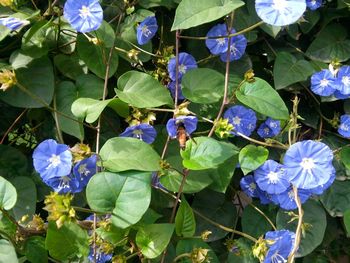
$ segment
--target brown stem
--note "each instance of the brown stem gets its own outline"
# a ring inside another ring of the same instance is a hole
[[[14,127],[20,120],[27,111],[29,109],[25,109],[14,121],[6,131],[2,138],[0,142],[0,144],[4,144],[3,143],[7,136],[11,131]]]

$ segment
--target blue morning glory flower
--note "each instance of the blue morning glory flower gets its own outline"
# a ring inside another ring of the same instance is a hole
[[[102,249],[96,249],[96,254],[94,258],[94,254],[93,247],[90,247],[90,252],[88,258],[89,262],[103,263],[108,262],[112,260],[113,254],[107,254],[102,251],[100,250]]]
[[[288,180],[298,188],[307,189],[311,189],[327,183],[335,170],[332,163],[333,157],[333,152],[325,143],[309,140],[301,141],[294,144],[286,151],[283,162],[285,167]]]
[[[229,61],[231,62],[235,60],[238,60],[244,55],[247,44],[247,40],[244,35],[240,34],[242,35],[238,35],[231,38],[230,53]],[[223,52],[220,56],[221,61],[226,62],[227,58],[227,52]],[[232,28],[231,34],[235,33],[237,32],[233,29]]]
[[[329,96],[333,94],[336,91],[337,87],[336,79],[335,78],[331,71],[327,69],[323,69],[322,71],[315,73],[311,76],[311,89],[314,93],[319,95],[322,96]]]
[[[264,260],[264,263],[282,263],[287,262],[287,260],[290,254],[293,249],[295,241],[295,233],[288,230],[278,230],[274,231],[270,231],[265,234],[265,238],[263,239],[267,240],[267,243],[269,247],[269,250],[268,250]]]
[[[26,20],[18,19],[20,18],[11,17],[7,17],[5,18],[0,18],[0,25],[2,25],[6,27],[11,30],[16,30],[22,27],[23,26],[28,25],[30,22]]]
[[[270,138],[275,136],[279,134],[281,130],[280,122],[279,120],[275,120],[271,118],[268,118],[265,122],[261,124],[257,131],[258,135],[262,138]]]
[[[175,98],[175,93],[176,81],[173,81],[168,84],[168,88],[170,91],[173,98]],[[182,88],[180,83],[179,82],[178,95],[178,99],[180,100],[184,100],[185,98],[182,93]]]
[[[137,41],[139,45],[143,45],[148,43],[154,36],[156,33],[158,29],[157,21],[155,17],[156,16],[151,16],[147,17],[138,25],[137,30]]]
[[[271,195],[271,199],[275,204],[280,206],[282,209],[289,210],[293,210],[297,208],[297,205],[295,201],[295,196],[292,187],[289,187],[286,191],[278,194],[273,194]],[[304,189],[298,189],[298,195],[302,204],[304,203],[308,200],[312,193],[308,190]]]
[[[153,143],[154,139],[155,140],[157,133],[153,126],[143,123],[141,124],[140,124],[128,127],[124,132],[119,135],[121,137],[131,137],[139,139],[149,144]]]
[[[207,47],[213,55],[218,55],[227,51],[228,47],[228,38],[217,38],[215,39],[206,39],[205,43]],[[210,29],[207,34],[207,37],[213,37],[226,36],[228,35],[227,28],[225,24],[218,24]]]
[[[345,95],[341,94],[339,90],[336,90],[333,95],[334,95],[335,98],[340,99],[346,99],[350,98],[350,93],[349,95]]]
[[[315,10],[319,8],[319,6],[320,8],[322,4],[322,0],[306,0],[306,4],[309,9],[314,11]]]
[[[179,80],[181,80],[183,75],[189,70],[192,69],[197,68],[197,64],[195,58],[191,55],[185,52],[180,52],[182,53],[179,53],[179,62],[178,71],[179,69],[178,76]],[[174,57],[169,60],[168,65],[168,70],[170,79],[174,81],[176,80],[176,58]]]
[[[265,191],[269,194],[278,194],[286,191],[290,184],[285,175],[285,171],[284,166],[280,164],[273,160],[267,160],[264,164],[259,167],[254,173],[254,177],[257,184],[261,190]]]
[[[55,140],[49,139],[40,143],[36,148],[33,153],[33,163],[35,170],[39,173],[41,177],[44,181],[54,177],[59,177],[68,175],[71,171],[72,161],[72,154],[67,145],[63,144],[58,144]]]
[[[306,4],[305,0],[255,0],[255,8],[258,15],[265,23],[275,26],[284,26],[292,24],[298,20],[302,16],[306,9]]]
[[[194,132],[197,128],[198,119],[194,116],[180,116],[176,118],[169,119],[166,125],[166,127],[168,134],[171,138],[176,138],[177,136],[177,131],[179,126],[182,125],[183,125],[186,131],[186,134],[189,135]]]
[[[259,189],[257,185],[253,176],[254,175],[249,175],[242,177],[240,181],[240,186],[243,192],[250,197],[255,198],[259,197],[259,192],[258,194]]]
[[[336,177],[336,174],[334,173],[332,173],[330,179],[326,183],[315,188],[309,189],[307,190],[310,192],[315,195],[322,195],[324,191],[328,189],[333,183]]]
[[[256,126],[257,117],[254,111],[245,107],[240,105],[236,105],[229,108],[224,114],[224,118],[229,120],[229,123],[233,125],[234,129],[231,133],[235,135],[236,133],[234,132],[239,132],[249,137],[254,130]]]
[[[340,124],[338,128],[338,133],[344,137],[346,138],[350,138],[350,115],[345,114],[340,117]]]
[[[82,160],[76,163],[73,168],[73,173],[79,182],[79,187],[85,187],[88,183],[90,179],[97,171],[97,155],[93,155],[90,157]]]
[[[76,31],[84,33],[90,32],[98,29],[102,23],[103,19],[103,11],[101,6],[98,0],[67,0],[65,4],[63,13],[65,17],[69,23]]]
[[[339,70],[337,74],[337,79],[336,77],[337,84],[337,88],[341,95],[348,96],[350,95],[350,66],[342,66]]]
[[[78,178],[73,174],[72,173],[66,176],[58,176],[50,178],[42,181],[49,186],[55,190],[53,191],[60,193],[60,194],[67,193],[78,193],[82,191],[84,187],[80,182],[79,178]]]

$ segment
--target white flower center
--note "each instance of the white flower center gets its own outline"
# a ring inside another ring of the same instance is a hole
[[[276,184],[279,180],[278,173],[272,171],[270,172],[269,172],[267,176],[268,178],[268,184]]]
[[[277,128],[277,123],[275,122],[270,122],[269,126],[272,128]]]
[[[68,188],[70,187],[69,185],[69,181],[71,180],[68,176],[65,176],[61,177],[61,178],[58,188],[59,190],[63,188],[64,190],[64,188]]]
[[[80,17],[83,17],[81,18],[86,19],[88,17],[92,16],[91,12],[90,11],[89,7],[88,7],[84,5],[80,8],[82,9],[79,9],[79,13]]]
[[[237,116],[235,116],[232,121],[233,121],[233,124],[238,125],[240,125],[241,121],[241,119]]]
[[[179,71],[180,73],[185,74],[187,70],[187,66],[183,64],[179,65]]]
[[[316,0],[312,0],[311,3],[311,5],[316,5]]]
[[[254,192],[256,188],[256,184],[253,182],[249,184],[249,190],[250,192]]]
[[[218,38],[217,40],[216,38],[216,43],[217,41],[218,45],[223,46],[224,45],[226,41],[225,42],[225,38]]]
[[[59,155],[52,154],[48,161],[50,163],[48,167],[45,169],[55,168],[59,165],[61,164],[61,160]]]
[[[143,131],[141,130],[134,130],[133,133],[136,137],[137,138],[141,140],[142,140]]]
[[[280,263],[287,262],[287,261],[283,256],[279,254],[279,251],[276,251],[271,257],[271,262],[274,263]]]
[[[152,32],[149,30],[147,25],[144,25],[141,30],[143,35],[145,35],[146,37],[150,37],[149,36]]]
[[[310,170],[314,168],[315,166],[314,160],[311,158],[303,158],[300,164],[301,165],[303,169]]]
[[[347,76],[343,76],[342,78],[342,82],[345,86],[349,86],[350,84],[350,78]]]
[[[287,7],[287,1],[283,0],[273,0],[273,3],[272,8],[273,8],[280,12],[284,12]]]
[[[269,131],[270,131],[268,127],[265,127],[264,129],[264,133],[267,135],[269,135]]]
[[[325,87],[329,85],[329,80],[328,80],[324,78],[324,80],[323,78],[320,82],[320,86],[322,87]]]
[[[349,126],[343,123],[342,123],[339,128],[342,130],[347,131],[349,131]]]
[[[235,57],[236,56],[239,50],[236,48],[235,43],[233,43],[230,48],[231,55],[232,53]]]
[[[88,166],[85,164],[83,164],[79,166],[78,171],[79,173],[85,176],[87,176],[92,172],[90,171],[86,168]],[[83,178],[80,179],[83,180]]]
[[[288,197],[291,199],[289,200],[294,200],[295,198],[295,196],[293,190],[292,190],[288,192]]]

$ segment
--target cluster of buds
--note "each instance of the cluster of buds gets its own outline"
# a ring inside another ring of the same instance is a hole
[[[80,143],[78,143],[75,145],[69,150],[72,152],[74,163],[76,163],[86,158],[90,157],[92,153],[90,148],[88,145]]]
[[[4,6],[8,6],[9,7],[13,5],[13,0],[0,0],[0,5]]]
[[[130,115],[126,118],[126,122],[128,122],[130,126],[137,125],[142,123],[147,124],[153,124],[153,121],[156,120],[156,116],[155,113],[148,110],[144,109],[133,108],[133,109]]]
[[[252,250],[254,257],[258,258],[261,261],[259,262],[263,262],[265,258],[265,256],[269,248],[268,247],[267,240],[266,240],[262,237],[260,237],[256,242],[253,247]],[[270,245],[272,245],[271,243]]]
[[[45,205],[44,209],[49,212],[48,221],[56,221],[57,228],[59,228],[65,223],[63,222],[69,221],[74,218],[75,218],[75,211],[71,206],[71,202],[73,198],[73,195],[69,193],[65,195],[59,194],[56,192],[51,192],[50,195],[46,196],[44,202],[46,206]]]
[[[157,52],[157,55],[161,55],[154,61],[156,68],[156,70],[152,73],[153,77],[161,82],[165,85],[170,82],[169,76],[168,75],[167,66],[169,61],[172,56],[174,47],[172,46],[167,47],[163,48],[163,50]]]
[[[15,74],[15,72],[10,70],[4,69],[2,69],[0,73],[0,85],[1,83],[0,90],[1,90],[5,91],[10,88],[17,84],[17,80]]]
[[[232,133],[231,133],[234,128],[232,124],[228,122],[230,121],[227,119],[220,118],[215,124],[215,134],[220,138],[225,138],[232,137]]]

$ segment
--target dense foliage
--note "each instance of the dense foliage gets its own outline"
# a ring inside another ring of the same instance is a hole
[[[350,145],[350,45],[349,33],[350,1],[345,0],[93,0],[0,0],[0,181],[0,262],[235,262],[350,262]]]

